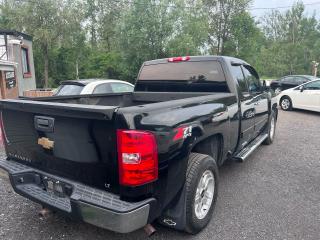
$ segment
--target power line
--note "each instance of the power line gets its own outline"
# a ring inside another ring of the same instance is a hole
[[[148,4],[136,2],[128,0],[122,0],[124,1],[118,0],[113,0],[116,2],[130,4],[134,5],[151,6],[158,6],[176,8],[194,9],[198,9],[202,7],[184,6],[169,5],[163,4]],[[270,7],[258,7],[248,8],[248,10],[253,10],[251,11],[260,10],[270,10],[285,9],[294,7],[296,5],[286,5],[288,6]],[[320,2],[315,2],[313,3],[303,3],[304,6],[320,5]]]
[[[143,6],[165,7],[171,8],[190,9],[202,9],[202,7],[185,6],[181,6],[164,4],[153,4],[149,3],[149,4],[137,2],[130,0],[113,0],[113,2],[116,2],[122,4],[138,5]],[[269,10],[286,9],[294,7],[296,5],[286,5],[288,6],[270,7],[255,7],[249,8],[247,9],[251,11],[262,10]],[[18,1],[26,3],[38,3],[38,1],[32,0],[18,0]],[[304,6],[320,5],[320,2],[315,2],[313,3],[303,3]]]
[[[270,10],[285,9],[291,8],[295,6],[296,5],[287,5],[287,6],[271,7],[262,7],[250,8],[248,9],[253,11],[256,10]],[[315,2],[313,3],[303,3],[304,6],[306,6],[319,5],[320,3],[320,2]]]

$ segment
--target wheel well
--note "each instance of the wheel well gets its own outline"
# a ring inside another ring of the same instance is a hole
[[[281,97],[280,100],[280,104],[282,100],[282,99],[287,98],[291,101],[291,98],[289,96],[285,95]]]
[[[223,151],[223,145],[224,141],[223,140],[223,136],[220,134],[216,134],[214,135],[209,137],[197,143],[191,150],[191,152],[194,152],[208,155],[212,157],[216,160],[218,165],[221,165],[218,163],[221,163]],[[212,143],[217,150],[217,152],[212,152]]]

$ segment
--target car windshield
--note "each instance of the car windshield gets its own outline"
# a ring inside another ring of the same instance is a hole
[[[54,95],[58,96],[75,95],[79,95],[83,89],[85,87],[83,86],[71,84],[67,84],[69,85],[61,85],[58,89],[56,94]]]
[[[311,76],[307,78],[311,80],[311,81],[315,80],[319,80],[319,78],[314,76]]]

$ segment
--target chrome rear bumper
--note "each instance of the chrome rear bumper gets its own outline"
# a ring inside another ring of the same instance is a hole
[[[0,168],[6,170],[9,174],[10,181],[15,191],[19,194],[33,201],[52,209],[57,210],[72,217],[102,228],[121,233],[128,233],[143,227],[148,223],[150,205],[154,203],[155,199],[151,198],[138,202],[128,202],[121,200],[119,196],[108,192],[97,189],[63,178],[23,165],[14,161],[9,161],[4,159],[0,161]],[[63,195],[58,195],[53,192],[47,191],[43,180],[48,178],[53,181],[59,182],[59,186],[63,189]]]

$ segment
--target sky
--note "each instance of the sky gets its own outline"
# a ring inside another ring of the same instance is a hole
[[[258,8],[279,8],[280,11],[284,11],[290,9],[288,8],[283,8],[281,7],[291,6],[297,2],[296,0],[253,0],[253,2],[251,8],[251,12],[254,16],[258,18],[261,17],[267,13],[271,11],[272,10],[262,9],[255,9]],[[320,0],[303,0],[299,2],[303,2],[305,4],[314,4],[312,5],[306,5],[306,12],[308,15],[312,15],[315,11],[316,13],[317,18],[320,18]]]

